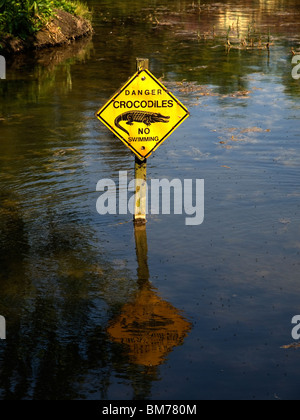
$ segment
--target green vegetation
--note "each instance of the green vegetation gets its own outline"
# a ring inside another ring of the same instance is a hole
[[[64,10],[72,14],[81,16],[87,18],[89,17],[89,12],[87,6],[78,1],[64,0],[0,0],[0,34],[11,34],[17,37],[24,39],[38,31],[53,15],[56,8]]]

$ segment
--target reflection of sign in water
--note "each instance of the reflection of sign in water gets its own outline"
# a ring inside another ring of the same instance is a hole
[[[168,91],[166,87],[147,70],[144,69],[139,71],[98,111],[97,116],[101,122],[105,124],[114,134],[122,140],[125,145],[137,155],[140,160],[148,158],[153,151],[189,116],[188,110]]]
[[[144,286],[138,293],[134,302],[127,304],[122,308],[122,312],[116,319],[112,321],[108,329],[108,333],[113,341],[126,345],[129,350],[129,354],[133,362],[140,365],[151,366],[157,366],[164,362],[166,356],[174,347],[182,344],[184,339],[191,328],[191,324],[180,315],[179,311],[170,304],[159,297],[147,282]]]

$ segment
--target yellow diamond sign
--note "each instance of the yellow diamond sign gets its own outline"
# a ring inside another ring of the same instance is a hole
[[[147,159],[177,127],[189,116],[189,112],[161,82],[154,77],[149,70],[144,69],[137,72],[96,114],[100,121],[106,125],[129,149],[135,153],[140,160]]]

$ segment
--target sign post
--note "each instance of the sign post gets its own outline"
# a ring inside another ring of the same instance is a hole
[[[137,71],[125,84],[96,114],[99,120],[111,130],[135,155],[136,200],[134,222],[141,225],[146,224],[146,197],[147,193],[146,174],[147,159],[175,130],[189,115],[188,110],[175,97],[149,70],[149,60],[138,58],[136,63]]]
[[[146,224],[147,189],[147,185],[146,181],[147,177],[147,159],[145,159],[142,162],[136,154],[135,157],[135,203],[134,222],[136,226],[141,226]],[[137,58],[136,62],[137,72],[149,69],[149,59],[143,59]]]

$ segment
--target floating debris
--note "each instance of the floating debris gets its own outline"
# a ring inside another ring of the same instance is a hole
[[[68,148],[64,149],[58,150],[54,152],[54,156],[62,156],[66,154],[67,153],[72,152],[77,150],[77,148]]]
[[[269,132],[272,130],[268,129],[264,129],[259,127],[251,127],[242,129],[234,128],[236,127],[231,127],[227,129],[222,128],[222,136],[218,136],[219,143],[223,148],[228,149],[232,149],[235,142],[236,143],[242,143],[242,142],[246,143],[253,142],[253,137],[248,134],[257,133]],[[213,132],[214,132],[218,131],[214,129]],[[226,130],[229,134],[226,135]],[[225,131],[225,136],[224,134]],[[254,140],[255,142],[255,137]]]
[[[300,343],[291,343],[293,344],[286,345],[279,347],[282,349],[289,349],[293,348],[296,349],[300,348]]]
[[[279,219],[279,223],[286,225],[291,223],[291,220],[289,219],[281,218],[283,219]]]
[[[244,129],[240,132],[242,133],[246,133],[263,132],[268,132],[272,131],[269,129],[265,129],[267,130],[257,127],[252,127]]]

